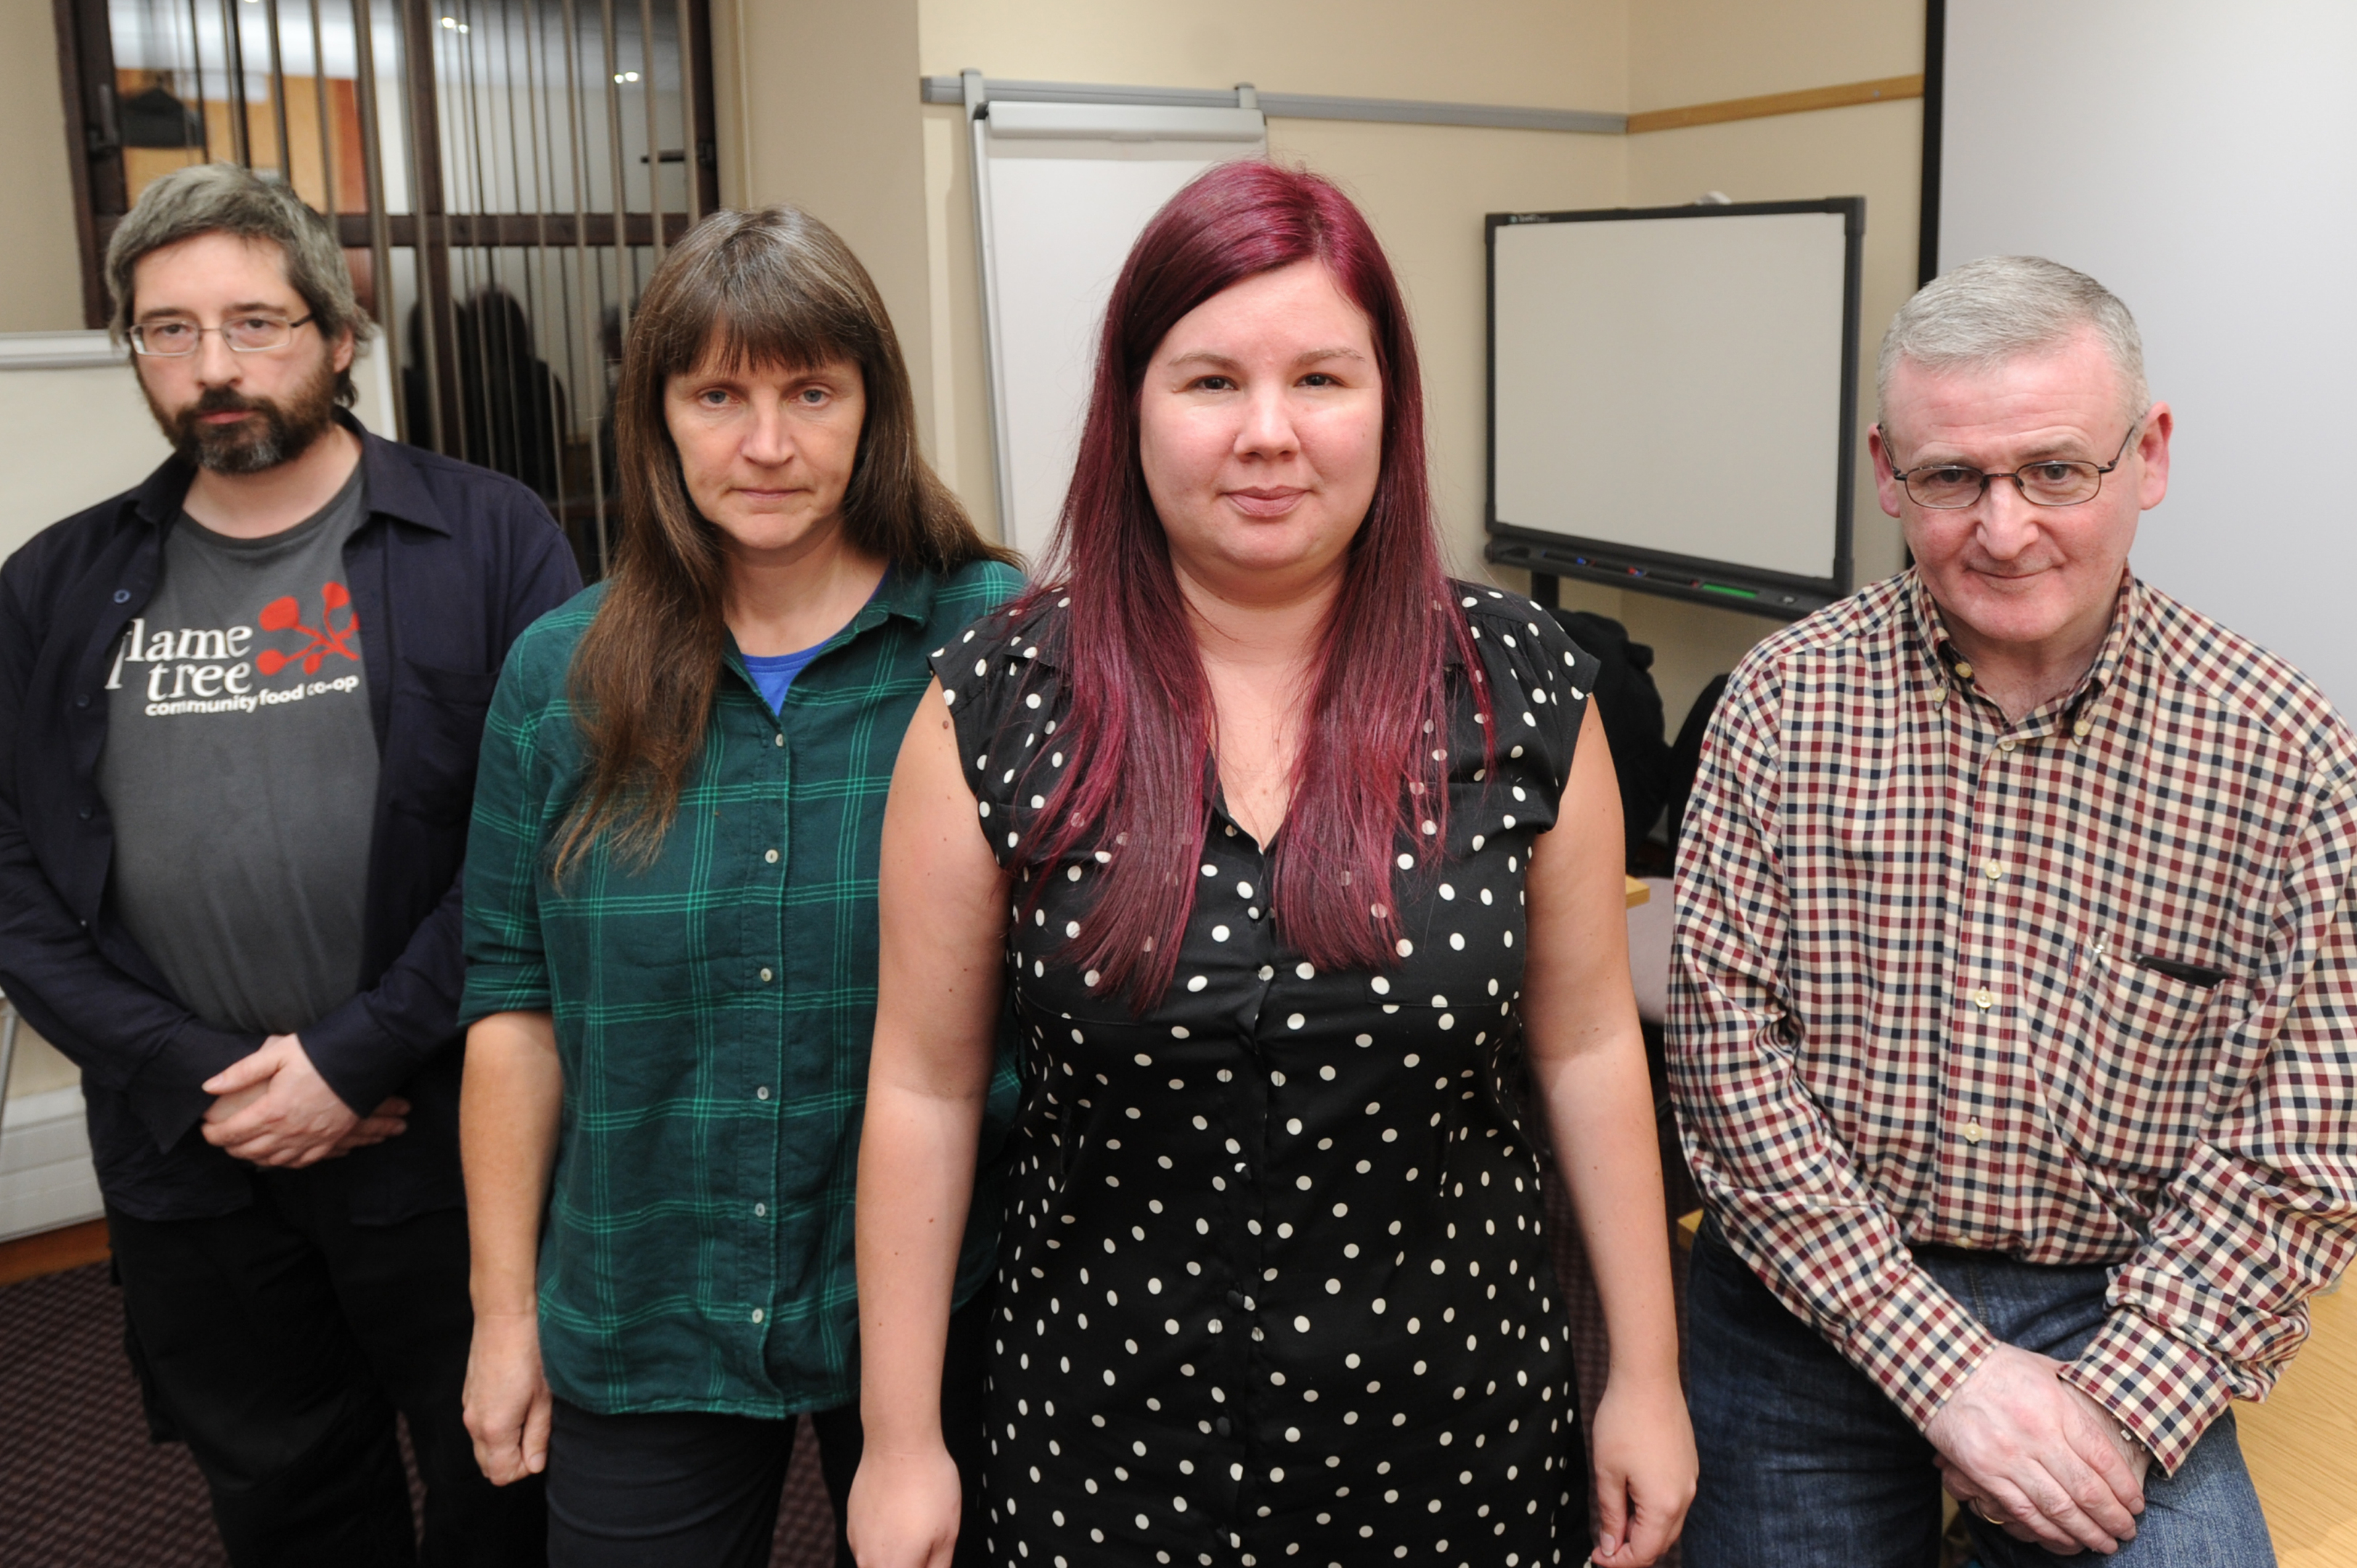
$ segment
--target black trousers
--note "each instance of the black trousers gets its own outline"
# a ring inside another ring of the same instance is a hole
[[[216,1522],[235,1568],[362,1568],[422,1562],[433,1568],[518,1568],[545,1561],[545,1506],[539,1478],[496,1489],[479,1474],[461,1417],[461,1394],[472,1329],[465,1212],[447,1209],[386,1227],[350,1223],[336,1171],[257,1172],[252,1208],[221,1219],[156,1222],[107,1210],[114,1271],[126,1313],[126,1344],[157,1441],[185,1441],[210,1487]],[[406,1418],[425,1491],[424,1545],[420,1552],[396,1434],[395,1412]]]
[[[796,1434],[796,1421],[694,1412],[597,1414],[559,1399],[555,1404],[548,1468],[549,1562],[553,1568],[764,1568],[770,1563],[780,1502]],[[964,1500],[953,1568],[979,1568],[985,1563],[980,1489],[985,1446],[984,1384],[992,1293],[987,1287],[951,1318],[944,1367],[942,1412],[945,1440],[960,1471]],[[855,1568],[844,1530],[847,1502],[864,1444],[856,1402],[808,1416],[817,1438],[823,1481],[834,1511],[836,1568]]]

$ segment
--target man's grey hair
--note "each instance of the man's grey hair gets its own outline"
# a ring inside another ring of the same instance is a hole
[[[332,344],[347,330],[361,344],[371,336],[374,326],[358,304],[341,247],[329,222],[285,184],[232,163],[218,162],[177,169],[151,182],[109,241],[103,270],[113,306],[109,329],[120,342],[135,317],[135,276],[137,262],[154,252],[204,234],[224,233],[278,245],[288,282],[302,298],[323,341]],[[339,378],[338,401],[350,405],[357,392],[348,371]]]
[[[1992,369],[2016,359],[2053,352],[2083,331],[2093,331],[2117,371],[2127,419],[2139,418],[2149,403],[2140,333],[2126,305],[2092,277],[2043,257],[1999,256],[1967,262],[1925,285],[1899,309],[1882,340],[1878,365],[1878,419],[1885,421],[1892,376],[1902,360],[1932,371]]]

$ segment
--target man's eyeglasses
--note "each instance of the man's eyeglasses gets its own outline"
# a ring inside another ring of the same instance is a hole
[[[311,315],[291,321],[272,316],[252,315],[228,320],[218,328],[204,328],[190,320],[168,318],[140,323],[129,328],[128,336],[136,353],[151,357],[184,357],[195,353],[206,333],[218,332],[231,350],[241,353],[266,352],[285,347],[296,329],[315,320]]]
[[[1931,510],[1962,510],[1978,502],[1993,480],[2010,479],[2029,503],[2043,507],[2061,507],[2083,503],[2098,495],[2104,477],[2115,469],[2144,422],[2141,416],[2130,427],[2112,462],[2101,466],[2083,460],[2046,459],[2007,473],[1986,473],[1967,466],[1953,464],[1932,465],[1892,473],[1916,504]]]

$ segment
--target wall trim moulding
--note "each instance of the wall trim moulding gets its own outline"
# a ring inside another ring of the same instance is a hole
[[[1630,134],[1922,97],[1925,77],[1913,74],[1627,114],[1579,110],[1262,91],[1247,82],[1228,90],[1163,88],[984,79],[981,95],[985,102],[1114,104],[1178,108],[1256,108],[1270,117],[1363,121],[1613,134]],[[920,76],[920,102],[932,104],[962,104],[967,102],[962,76]]]
[[[1626,115],[1578,110],[1271,92],[1243,83],[1231,90],[1159,88],[984,79],[985,100],[1029,102],[1081,102],[1194,108],[1256,108],[1271,117],[1351,120],[1616,134],[1626,130]],[[926,103],[961,104],[966,102],[962,76],[920,77],[920,100]]]
[[[1924,96],[1925,76],[1918,73],[1806,90],[1633,113],[1628,116],[1627,133],[1636,134],[1913,98]]]
[[[125,362],[129,353],[104,330],[76,330],[72,331],[0,333],[0,371],[105,367]]]

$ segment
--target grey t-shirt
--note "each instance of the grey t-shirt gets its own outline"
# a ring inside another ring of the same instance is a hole
[[[369,515],[359,468],[320,512],[291,530],[258,541],[226,538],[181,515],[167,536],[158,588],[117,647],[109,673],[108,736],[98,779],[114,827],[113,893],[125,925],[184,1004],[214,1026],[268,1033],[298,1032],[355,993],[362,956],[364,905],[379,759],[361,654],[359,620],[347,585],[343,545]]]

